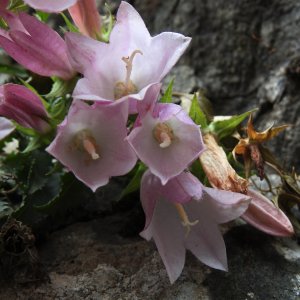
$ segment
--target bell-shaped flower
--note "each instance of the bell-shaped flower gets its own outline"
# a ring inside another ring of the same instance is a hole
[[[205,187],[200,183],[198,179],[191,174],[185,172],[167,182],[167,184],[163,186],[158,178],[149,171],[146,171],[141,182],[141,201],[146,217],[146,224],[144,230],[139,234],[149,241],[153,237],[168,274],[171,284],[178,278],[182,271],[184,266],[186,249],[191,251],[199,260],[210,267],[222,270],[227,270],[227,261],[225,244],[221,233],[217,224],[225,223],[239,217],[247,208],[250,198],[242,194],[219,190]]]
[[[76,3],[78,1],[76,0],[24,0],[24,2],[35,9],[51,13],[52,12],[60,12],[70,7]]]
[[[43,76],[57,76],[63,79],[67,80],[73,77],[75,73],[71,66],[67,55],[65,42],[59,35],[59,34],[45,24],[41,22],[36,18],[25,13],[21,13],[17,15],[7,11],[1,10],[0,14],[8,24],[10,28],[8,31],[2,30],[0,32],[0,46],[14,59],[20,64],[33,72]]]
[[[128,102],[113,103],[109,105],[100,106],[96,104],[89,105],[80,101],[75,101],[72,105],[66,118],[59,127],[56,137],[46,150],[70,170],[76,177],[87,185],[94,191],[99,187],[107,184],[111,176],[118,176],[123,175],[130,171],[134,166],[137,160],[136,155],[126,140],[127,132],[126,124],[128,115]]]
[[[22,126],[27,128],[31,128],[41,133],[45,133],[49,131],[50,127],[48,123],[48,116],[46,111],[40,99],[37,95],[27,88],[23,86],[15,84],[8,83],[0,86],[0,115],[9,119],[13,120]]]
[[[152,173],[161,179],[162,184],[166,184],[168,180],[180,174],[191,162],[197,158],[204,149],[200,128],[196,125],[179,105],[173,104],[155,104],[159,91],[159,85],[156,84],[149,88],[145,96],[144,101],[138,103],[139,118],[136,126],[131,132],[127,139],[141,160],[148,166]]]
[[[104,102],[109,101],[126,98],[138,100],[142,100],[147,89],[154,83],[160,82],[178,60],[188,46],[191,39],[182,35],[177,33],[165,32],[153,37],[151,37],[142,19],[135,9],[128,2],[121,2],[120,6],[117,13],[116,22],[110,36],[110,41],[108,44],[91,39],[75,33],[70,33],[66,34],[66,41],[72,64],[75,69],[85,76],[79,80],[74,90],[73,97],[77,99],[100,101]]]

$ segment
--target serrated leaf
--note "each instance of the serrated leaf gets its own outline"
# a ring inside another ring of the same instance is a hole
[[[242,114],[238,115],[231,116],[222,120],[212,121],[209,125],[208,127],[209,131],[213,133],[218,136],[219,139],[229,136],[235,131],[242,121],[243,122],[253,111],[257,110],[255,109],[250,111],[249,111]]]
[[[48,202],[39,205],[35,205],[36,210],[42,213],[50,213],[57,211],[57,209],[61,209],[62,207],[69,208],[77,202],[78,203],[82,202],[85,199],[93,197],[95,194],[81,182],[77,180],[73,174],[69,173],[65,173],[60,176],[60,183],[57,187],[56,193]]]
[[[161,98],[160,102],[163,103],[171,103],[172,101],[172,93],[173,91],[174,77],[169,83],[167,88],[164,94]]]
[[[147,168],[146,166],[140,163],[137,168],[134,174],[134,175],[128,184],[122,192],[119,198],[119,201],[127,195],[136,191],[140,188],[140,185],[141,179],[143,175]]]
[[[207,128],[207,121],[206,117],[201,108],[199,103],[198,98],[196,94],[194,94],[191,105],[189,115],[196,124],[201,126],[202,130],[203,129]]]
[[[52,177],[45,175],[49,172],[51,165],[52,158],[50,155],[43,151],[44,152],[40,151],[36,153],[35,152],[34,158],[31,165],[28,173],[27,184],[29,188],[28,191],[28,195],[33,194],[37,191],[42,189]]]

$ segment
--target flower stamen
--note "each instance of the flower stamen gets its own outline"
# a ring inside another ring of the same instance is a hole
[[[196,220],[191,222],[188,217],[186,211],[184,209],[183,205],[178,203],[174,203],[174,204],[176,208],[180,218],[183,221],[181,222],[184,227],[186,227],[186,235],[187,237],[190,231],[191,231],[191,227],[196,225],[199,221],[200,220]]]
[[[130,78],[132,71],[133,60],[136,54],[139,54],[143,55],[142,51],[140,50],[135,50],[130,56],[126,57],[122,57],[122,60],[125,62],[126,66],[126,73],[125,84],[125,88],[129,89],[131,81]]]
[[[158,123],[155,127],[153,131],[154,138],[155,138],[161,148],[165,148],[169,147],[172,143],[173,138],[174,140],[174,135],[172,130],[168,124],[164,123]]]

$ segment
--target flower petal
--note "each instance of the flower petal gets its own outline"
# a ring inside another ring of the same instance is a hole
[[[24,0],[24,2],[35,9],[47,12],[60,12],[66,9],[75,4],[77,0]]]
[[[171,284],[178,278],[182,271],[185,263],[184,229],[180,222],[177,212],[174,206],[167,202],[163,200],[157,200],[153,216],[150,224],[147,229],[141,232],[140,236],[150,238],[148,237],[152,236],[154,240],[160,255],[166,268]]]
[[[268,199],[259,193],[253,190],[249,189],[248,196],[252,197],[252,200],[247,211],[243,214],[242,218],[248,223],[260,230],[266,233],[276,236],[292,236],[294,233],[293,227],[287,216]]]
[[[243,194],[222,190],[220,190],[203,186],[203,196],[202,201],[204,206],[206,206],[207,211],[210,215],[212,219],[216,221],[219,224],[225,223],[235,219],[241,216],[247,209],[250,203],[251,199],[249,196]]]
[[[171,112],[175,107],[176,114],[160,119],[153,118],[149,112],[143,119],[141,126],[134,128],[128,137],[129,142],[141,160],[148,166],[152,173],[159,177],[164,185],[170,179],[178,175],[195,159],[196,159],[203,150],[203,144],[199,128],[196,124],[184,121],[186,117],[185,113],[178,105],[172,104],[168,104],[168,108]],[[153,135],[153,131],[155,127],[161,121],[166,122],[173,132],[175,137],[171,145],[163,149]]]
[[[58,129],[58,133],[55,139],[46,150],[64,164],[68,168],[72,171],[77,178],[82,181],[94,191],[99,187],[107,184],[111,176],[117,176],[124,175],[134,167],[137,159],[133,151],[125,140],[127,133],[126,125],[128,113],[128,103],[124,102],[101,106],[95,105],[92,106],[76,100],[70,108],[68,116]],[[93,139],[95,147],[97,146],[99,153],[99,158],[93,160],[88,153],[78,147],[73,141],[81,131],[88,131]]]
[[[226,250],[224,241],[221,233],[217,225],[210,217],[210,211],[206,208],[209,208],[204,204],[205,200],[200,202],[192,201],[185,206],[187,214],[192,221],[198,220],[198,223],[192,227],[190,232],[189,232],[185,242],[186,248],[190,250],[198,259],[210,267],[222,270],[227,270],[227,265]]]

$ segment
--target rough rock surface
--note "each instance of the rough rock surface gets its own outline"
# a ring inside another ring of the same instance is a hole
[[[231,1],[215,0],[211,1],[203,0],[174,0],[162,1],[154,0],[148,1],[137,0],[131,1],[140,12],[153,35],[162,31],[178,31],[193,38],[191,47],[180,63],[190,67],[194,74],[193,84],[182,84],[186,80],[191,81],[190,70],[187,77],[184,71],[178,75],[174,85],[190,87],[189,93],[200,87],[206,90],[208,98],[213,102],[217,114],[233,114],[257,107],[261,110],[255,115],[257,123],[263,128],[269,125],[273,120],[277,124],[290,123],[296,125],[283,133],[274,141],[272,145],[281,159],[286,162],[288,168],[292,162],[299,171],[300,165],[300,125],[300,40],[299,36],[300,26],[300,2],[295,0],[237,0]]]
[[[74,224],[50,235],[47,240],[39,247],[40,259],[49,277],[44,282],[24,283],[0,290],[0,299],[6,300],[23,299],[39,300],[44,299],[82,300],[115,299],[147,299],[210,300],[228,299],[237,300],[253,299],[258,300],[272,299],[277,300],[295,300],[300,298],[300,253],[294,240],[278,240],[268,237],[245,225],[238,226],[228,231],[225,236],[228,251],[229,273],[209,269],[200,263],[189,253],[184,271],[175,284],[170,285],[167,275],[161,260],[153,244],[136,237],[125,237],[120,234],[123,228],[122,215],[109,217],[82,223]]]

